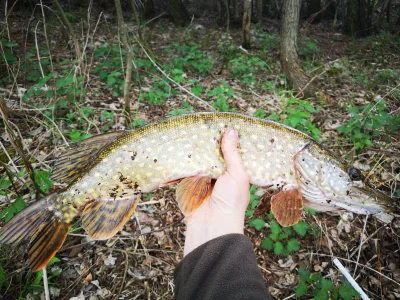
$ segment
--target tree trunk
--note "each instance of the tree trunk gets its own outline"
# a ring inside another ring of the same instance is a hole
[[[367,0],[348,0],[347,5],[347,9],[345,19],[345,26],[344,28],[346,33],[352,36],[359,36],[364,37],[370,35],[372,32],[372,12],[374,4],[373,1]]]
[[[229,0],[224,0],[224,3],[226,11],[226,32],[229,33],[230,27],[230,13],[229,4]]]
[[[308,7],[308,15],[311,20],[312,23],[316,23],[320,22],[321,18],[321,13],[318,14],[317,13],[321,10],[321,0],[309,0]],[[315,13],[316,15],[314,16]]]
[[[154,16],[154,5],[153,0],[145,0],[143,1],[144,17],[147,19],[152,19]]]
[[[256,0],[257,2],[257,21],[259,26],[263,25],[262,24],[263,10],[263,1],[265,0]]]
[[[242,32],[242,47],[246,49],[250,49],[251,45],[251,37],[250,28],[251,22],[252,4],[252,0],[244,0],[244,11],[243,15]]]
[[[189,15],[185,7],[181,1],[182,0],[167,0],[167,8],[170,16],[173,22],[176,26],[183,26],[181,27],[188,25],[190,21]]]
[[[392,2],[392,0],[389,0],[389,3],[387,7],[386,14],[386,20],[390,27],[390,9]]]
[[[301,0],[284,0],[282,10],[281,30],[280,37],[281,35],[280,50],[280,60],[284,74],[286,75],[287,82],[290,88],[302,91],[305,96],[314,96],[317,90],[314,83],[309,83],[310,81],[308,77],[300,65],[297,50],[297,46]]]
[[[384,1],[382,5],[381,11],[380,13],[375,27],[378,32],[382,29],[384,20],[385,18],[385,14],[390,15],[390,14],[391,13],[387,14],[390,1],[391,0],[384,0]]]
[[[233,0],[233,18],[234,22],[238,21],[239,19],[239,15],[238,0]]]

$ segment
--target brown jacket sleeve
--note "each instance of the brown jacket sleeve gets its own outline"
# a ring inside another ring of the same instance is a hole
[[[175,300],[191,300],[200,299],[205,300],[216,299],[221,300],[228,299],[230,300],[249,299],[271,299],[258,266],[251,242],[245,235],[239,234],[228,234],[212,240],[200,246],[188,254],[177,266],[174,273],[175,283]]]

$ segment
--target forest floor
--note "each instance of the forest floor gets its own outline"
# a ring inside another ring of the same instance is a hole
[[[278,23],[269,20],[263,28],[253,27],[253,49],[248,52],[240,49],[241,31],[233,27],[229,34],[213,23],[200,20],[187,28],[176,28],[166,19],[157,19],[146,26],[144,37],[147,46],[143,48],[133,42],[137,69],[134,73],[130,98],[135,127],[185,112],[209,111],[211,106],[220,111],[231,111],[273,119],[308,133],[361,170],[374,185],[394,197],[400,197],[400,135],[398,130],[400,107],[400,37],[384,32],[377,36],[361,39],[353,39],[340,33],[327,23],[317,25],[301,24],[299,51],[303,66],[311,78],[316,77],[323,92],[329,96],[322,99],[299,99],[288,91],[280,71]],[[76,142],[92,135],[127,128],[122,114],[123,100],[123,72],[121,68],[121,55],[114,21],[101,16],[99,24],[77,20],[73,25],[80,37],[80,45],[86,45],[84,63],[78,69],[72,44],[57,20],[47,19],[47,34],[37,19],[30,22],[23,15],[14,14],[9,20],[11,44],[2,44],[10,57],[8,67],[2,64],[1,91],[9,108],[9,119],[39,177],[39,183],[46,192],[55,191],[62,186],[49,180],[51,165],[68,143]],[[400,299],[400,218],[386,224],[374,218],[348,213],[340,215],[306,212],[300,227],[286,229],[276,227],[266,202],[260,203],[259,191],[254,187],[245,233],[252,240],[260,269],[273,299],[294,299],[297,291],[305,288],[303,299],[352,298],[343,276],[331,262],[338,257],[371,299]],[[120,233],[108,241],[91,241],[79,226],[68,237],[55,262],[48,266],[50,293],[54,299],[173,299],[173,271],[182,258],[186,224],[176,204],[174,187],[166,187],[145,195],[135,214]],[[30,273],[26,263],[26,249],[2,246],[0,250],[0,278],[0,294],[7,299],[34,299],[43,297],[43,283],[40,275]],[[15,165],[1,171],[0,211],[5,211],[20,197],[27,205],[35,201],[35,194],[21,160],[15,159]],[[16,156],[2,128],[0,139],[11,157]],[[147,58],[144,49],[148,50],[165,75]],[[201,101],[179,88],[178,84],[202,99]],[[128,23],[128,29],[135,33],[136,26]],[[178,83],[173,85],[166,75]],[[279,235],[270,237],[277,230]]]

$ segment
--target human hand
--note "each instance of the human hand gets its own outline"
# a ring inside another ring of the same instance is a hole
[[[216,182],[211,195],[196,211],[187,217],[187,227],[184,251],[185,256],[190,252],[207,241],[226,234],[235,233],[243,234],[245,213],[250,199],[249,188],[249,176],[244,167],[238,144],[239,139],[237,130],[228,129],[222,139],[221,146],[223,154],[227,167],[226,171]]]

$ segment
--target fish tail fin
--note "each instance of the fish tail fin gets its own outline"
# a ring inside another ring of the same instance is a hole
[[[35,272],[43,268],[61,247],[72,224],[63,221],[61,217],[57,217],[54,212],[50,208],[49,203],[57,194],[52,194],[24,209],[13,218],[0,229],[0,244],[5,244],[16,245],[26,240],[30,241],[28,250],[29,264],[32,271]]]

